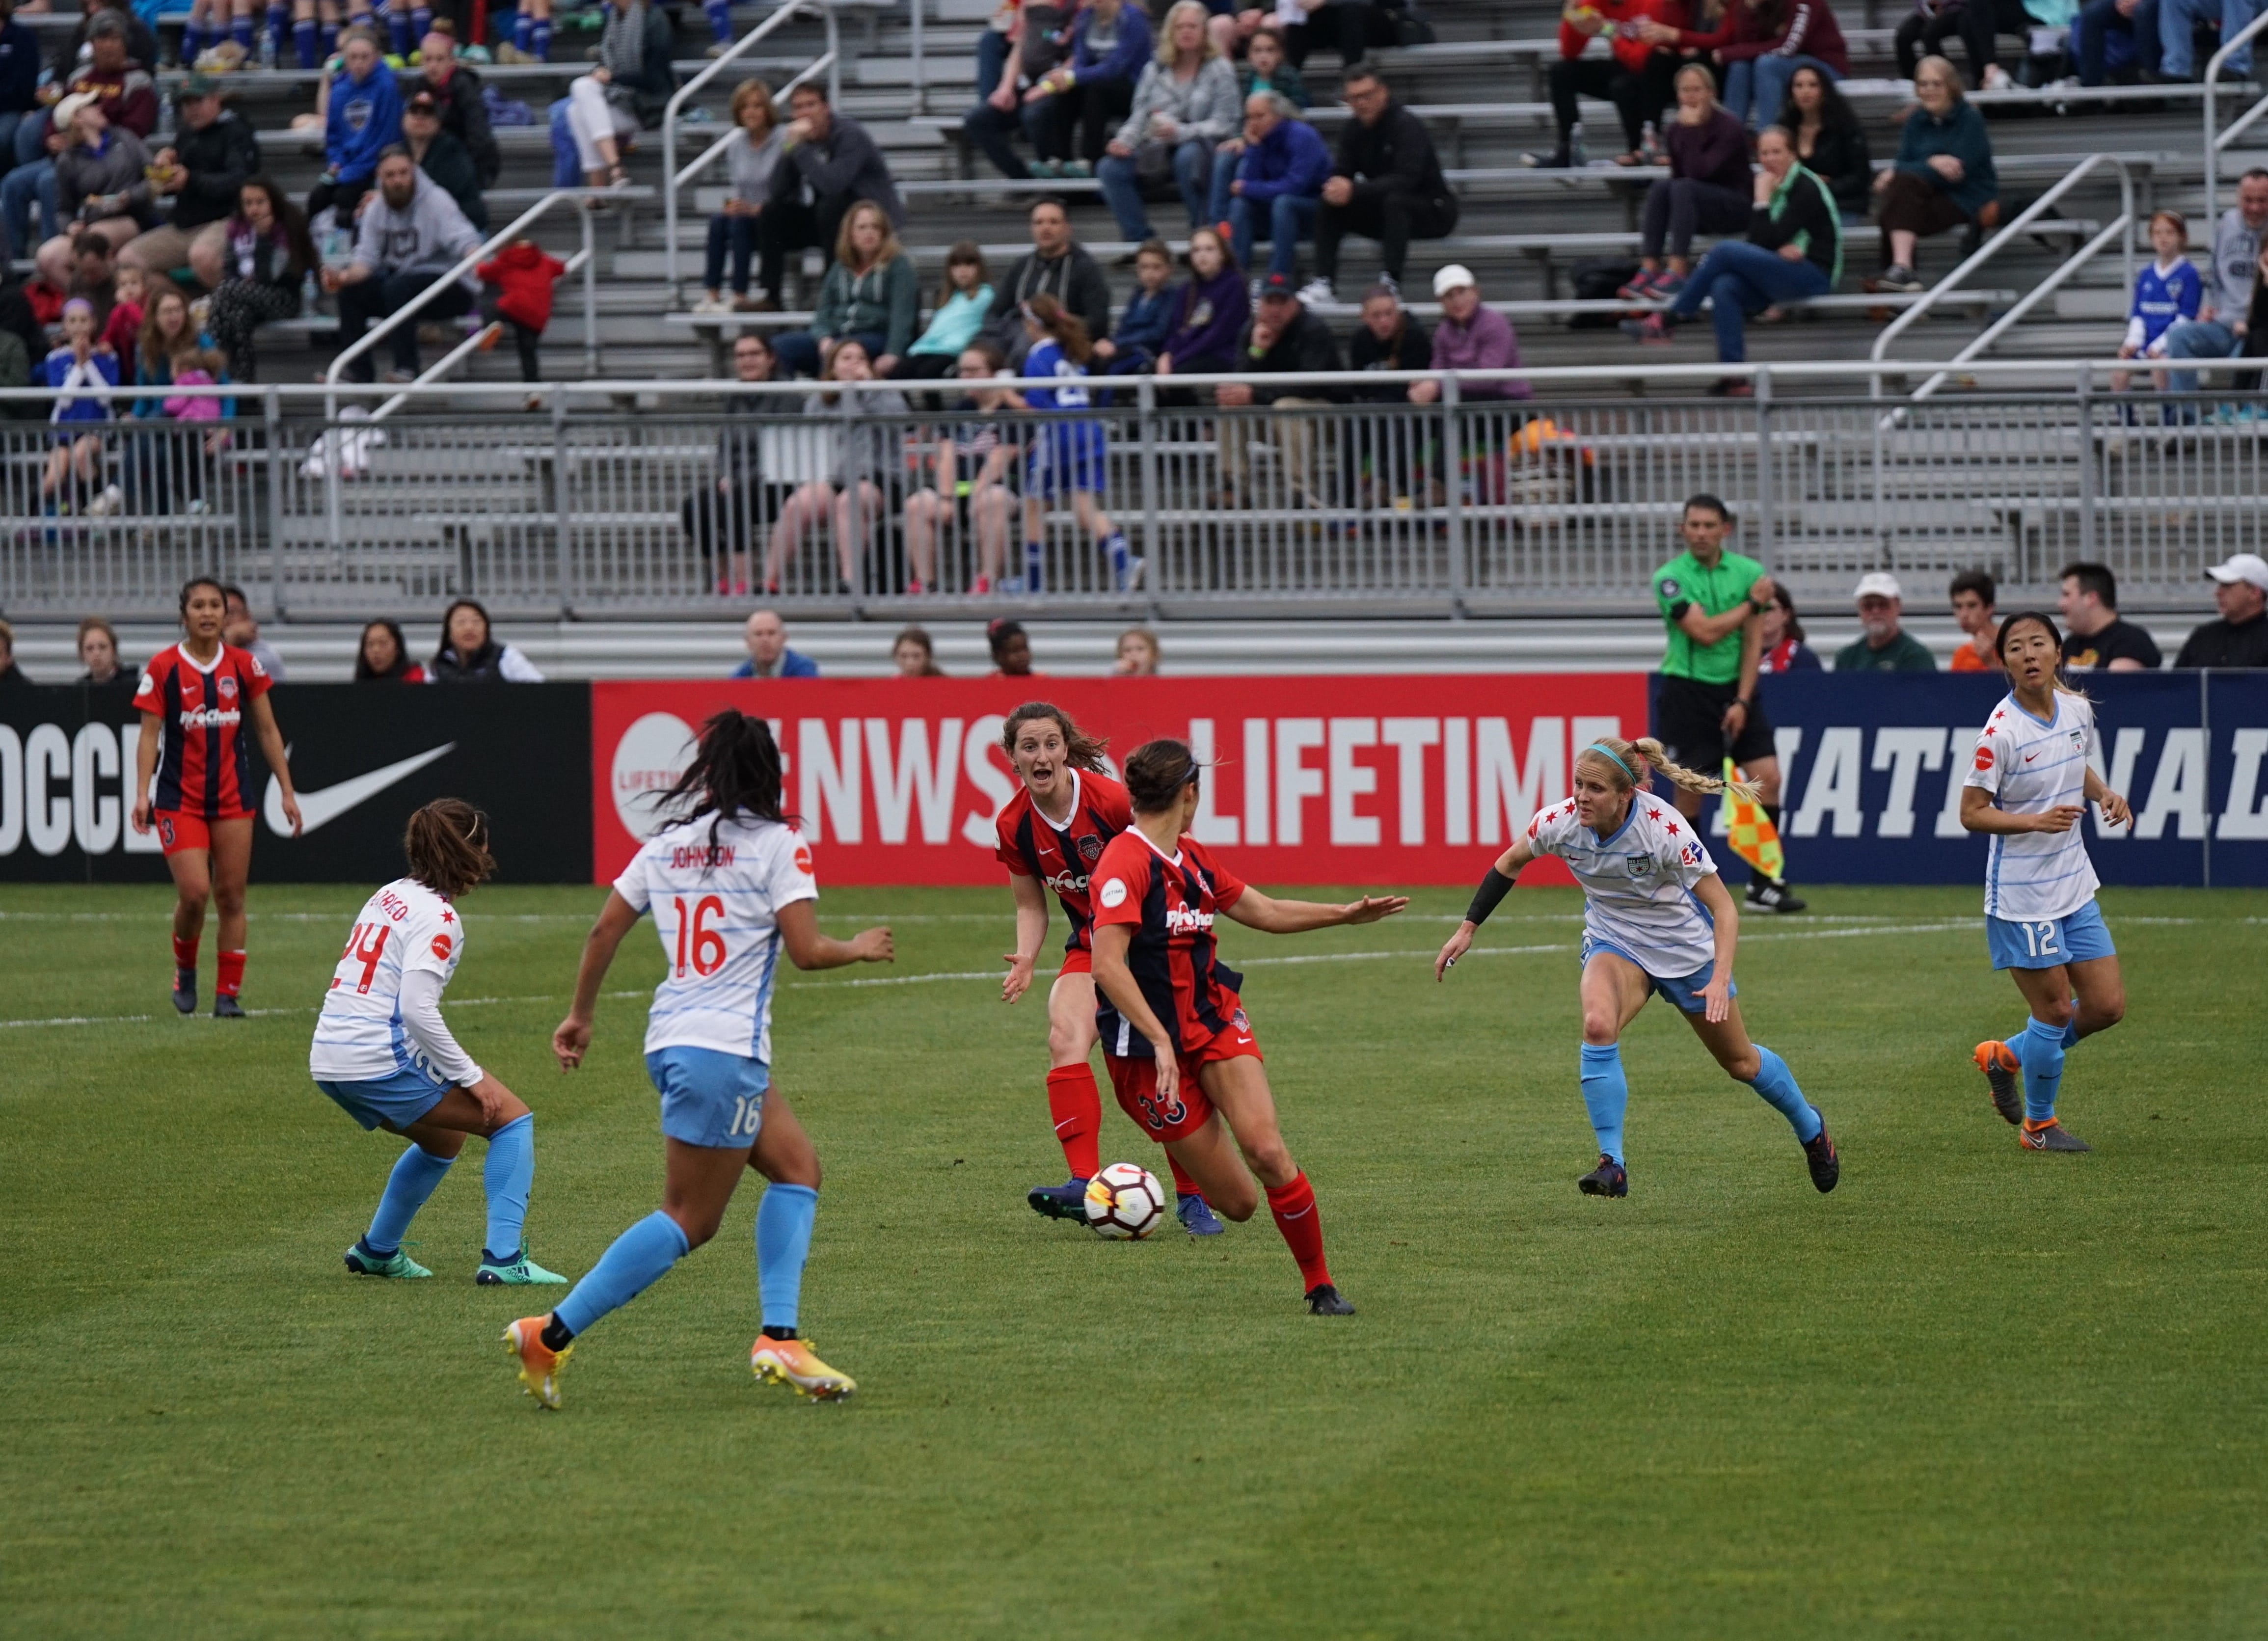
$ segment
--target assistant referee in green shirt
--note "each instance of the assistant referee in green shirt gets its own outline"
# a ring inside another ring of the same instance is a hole
[[[1686,551],[1654,572],[1652,585],[1668,631],[1653,732],[1673,762],[1713,772],[1728,753],[1759,790],[1761,806],[1778,828],[1781,783],[1772,728],[1756,695],[1762,637],[1758,617],[1770,607],[1775,588],[1758,561],[1724,549],[1735,521],[1719,497],[1702,493],[1686,500],[1680,522]],[[1781,881],[1768,879],[1752,867],[1746,902],[1774,913],[1800,911],[1805,904]],[[1682,813],[1698,821],[1703,795],[1679,788],[1672,795]]]

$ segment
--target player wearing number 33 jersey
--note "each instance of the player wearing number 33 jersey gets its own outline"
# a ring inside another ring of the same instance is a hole
[[[620,942],[651,909],[667,968],[650,1009],[644,1047],[648,1074],[659,1094],[666,1168],[666,1206],[627,1229],[549,1315],[519,1318],[504,1332],[524,1388],[544,1409],[560,1406],[559,1372],[577,1336],[635,1297],[715,1233],[742,1173],[753,1166],[769,1181],[754,1231],[764,1328],[750,1353],[756,1376],[826,1400],[849,1395],[856,1383],[821,1361],[797,1333],[800,1285],[818,1201],[819,1163],[806,1137],[772,1085],[770,1015],[780,954],[804,970],[891,959],[889,931],[874,928],[844,942],[818,933],[811,848],[781,811],[782,757],[765,721],[727,709],[705,723],[688,767],[659,806],[680,813],[642,846],[615,882],[585,949],[571,1012],[554,1034],[553,1050],[564,1069],[580,1066],[591,1039],[598,991]]]

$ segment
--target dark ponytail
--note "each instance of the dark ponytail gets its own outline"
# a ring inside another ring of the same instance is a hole
[[[743,816],[779,824],[788,821],[783,809],[784,771],[782,756],[766,719],[727,708],[713,715],[702,725],[694,758],[674,784],[658,798],[656,807],[665,812],[690,802],[691,807],[679,819],[688,822],[711,814],[710,848],[716,849],[718,827],[725,819]]]
[[[1201,768],[1187,743],[1174,739],[1158,739],[1138,747],[1128,756],[1121,774],[1136,814],[1157,814],[1173,806],[1184,788],[1201,775]]]
[[[490,822],[484,813],[459,798],[444,798],[427,804],[410,815],[402,842],[411,877],[446,897],[454,899],[492,875],[497,865],[489,849]]]
[[[1104,754],[1108,744],[1105,739],[1084,735],[1064,710],[1049,702],[1029,702],[1018,706],[1005,720],[1002,733],[1002,747],[1012,758],[1019,731],[1027,723],[1051,719],[1060,730],[1066,746],[1066,761],[1075,769],[1095,774],[1105,773]]]

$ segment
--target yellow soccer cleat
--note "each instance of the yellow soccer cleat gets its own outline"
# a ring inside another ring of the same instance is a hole
[[[800,1395],[821,1401],[843,1400],[854,1394],[857,1381],[825,1364],[814,1352],[807,1341],[798,1338],[778,1339],[760,1336],[751,1348],[751,1370],[761,1382],[788,1384]]]
[[[559,1378],[566,1360],[572,1355],[572,1343],[556,1351],[542,1344],[541,1332],[551,1318],[548,1315],[519,1319],[507,1327],[502,1340],[519,1362],[518,1375],[523,1392],[534,1399],[540,1408],[556,1410],[562,1407]]]

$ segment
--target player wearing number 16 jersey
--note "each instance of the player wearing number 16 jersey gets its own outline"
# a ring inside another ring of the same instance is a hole
[[[2123,981],[2114,946],[2094,899],[2098,882],[2079,828],[2088,802],[2098,803],[2105,825],[2132,825],[2126,801],[2102,781],[2089,763],[2097,740],[2092,703],[2057,681],[2061,637],[2050,617],[2030,612],[2010,617],[2000,628],[1996,645],[2012,688],[1981,731],[1963,787],[1960,819],[1965,829],[1990,835],[1984,911],[1992,967],[2010,972],[2030,1012],[2024,1028],[2006,1040],[1986,1040],[1973,1050],[1997,1109],[2029,1151],[2082,1152],[2091,1148],[2061,1127],[2055,1110],[2066,1051],[2080,1040],[2117,1023],[2124,1012]]]
[[[690,809],[644,843],[615,882],[583,953],[572,1008],[552,1038],[562,1067],[578,1068],[588,1049],[599,989],[622,937],[651,909],[668,968],[651,1008],[644,1049],[649,1075],[659,1094],[666,1170],[663,1207],[627,1229],[551,1314],[514,1321],[504,1338],[519,1360],[520,1383],[542,1408],[559,1407],[559,1374],[575,1338],[658,1280],[680,1259],[713,1236],[743,1172],[753,1166],[769,1180],[754,1229],[763,1327],[750,1352],[756,1376],[823,1400],[849,1395],[856,1383],[821,1361],[797,1333],[800,1285],[817,1204],[818,1159],[771,1083],[770,1009],[781,952],[802,970],[892,960],[889,930],[871,928],[847,942],[820,934],[814,906],[818,894],[808,846],[781,812],[782,759],[766,721],[727,709],[707,720],[687,771],[659,801],[662,810]]]

